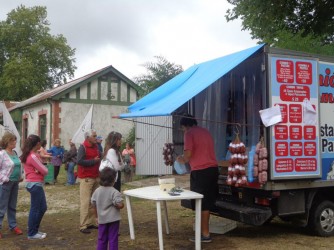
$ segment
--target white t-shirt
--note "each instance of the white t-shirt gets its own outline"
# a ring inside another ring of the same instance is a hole
[[[121,157],[120,156],[121,162],[119,162],[119,158],[115,150],[116,149],[111,148],[110,150],[109,148],[107,155],[106,154],[106,159],[107,159],[111,162],[113,166],[116,171],[120,171],[124,169],[124,164]]]

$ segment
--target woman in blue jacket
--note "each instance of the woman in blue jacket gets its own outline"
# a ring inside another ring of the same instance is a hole
[[[57,178],[60,170],[60,166],[62,165],[64,153],[64,149],[61,145],[61,143],[60,139],[55,139],[54,142],[54,144],[47,152],[52,154],[51,164],[52,163],[54,167],[54,181],[57,182]]]

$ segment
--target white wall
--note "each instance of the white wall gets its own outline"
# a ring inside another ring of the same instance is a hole
[[[172,122],[172,116],[162,116],[160,117],[149,117],[137,118],[138,123],[136,123],[136,143],[135,148],[137,164],[136,169],[136,175],[161,175],[172,174],[173,170],[173,166],[165,166],[162,153],[164,144],[168,142],[173,143]]]
[[[104,139],[111,131],[115,131],[120,132],[125,139],[133,125],[134,126],[132,122],[126,121],[120,119],[112,118],[112,116],[117,116],[122,113],[126,113],[127,106],[118,106],[100,105],[94,104],[93,113],[93,127],[97,132],[97,134],[103,136]],[[61,102],[61,112],[60,114],[61,122],[60,126],[61,130],[60,134],[60,138],[66,149],[68,148],[68,141],[74,134],[78,129],[90,108],[92,104],[81,104],[69,103]]]

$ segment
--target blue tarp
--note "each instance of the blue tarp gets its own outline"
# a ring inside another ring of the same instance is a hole
[[[219,79],[242,62],[262,48],[265,45],[263,44],[238,52],[202,63],[193,66],[189,68],[164,84],[127,108],[131,113],[125,113],[118,116],[121,118],[142,117],[161,116],[171,115],[171,113],[202,91]]]

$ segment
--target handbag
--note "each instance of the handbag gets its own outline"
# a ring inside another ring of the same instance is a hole
[[[113,169],[116,173],[115,182],[115,184],[118,178],[118,172],[114,167],[112,163],[107,159],[102,159],[104,160],[101,160],[99,168],[100,173],[104,168],[108,168],[106,167]]]
[[[104,168],[108,167],[114,169],[116,172],[116,170],[111,162],[107,159],[102,159],[104,160],[101,160],[99,168],[100,173]]]

